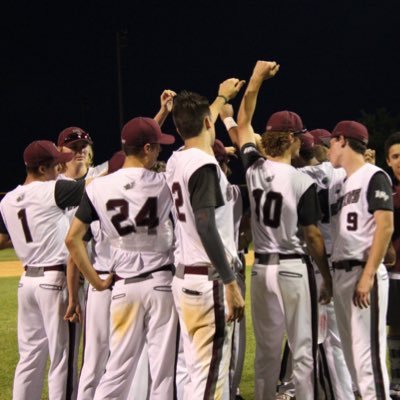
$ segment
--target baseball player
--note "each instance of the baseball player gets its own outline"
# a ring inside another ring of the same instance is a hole
[[[318,366],[319,380],[326,399],[330,399],[345,400],[353,397],[352,381],[345,361],[338,331],[333,302],[319,306],[319,337]],[[322,218],[318,225],[324,238],[326,249],[329,257],[331,251],[330,217],[329,206],[329,174],[325,172],[328,169],[333,170],[332,164],[328,163],[320,164],[315,155],[315,147],[314,142],[320,133],[325,138],[330,138],[330,133],[325,130],[319,129],[300,135],[301,144],[300,151],[300,157],[302,160],[298,164],[307,165],[299,170],[311,176],[317,185],[317,191],[322,214]],[[293,384],[290,378],[291,366],[288,360],[283,359],[281,371],[287,364],[286,372],[286,376],[283,380],[283,384],[279,389],[282,399],[287,398],[291,398],[295,395]],[[314,269],[318,291],[322,283],[321,274],[316,266]],[[289,354],[286,350],[284,354]],[[345,172],[342,170],[343,177]]]
[[[392,172],[394,178],[393,191],[394,215],[394,231],[392,237],[392,250],[394,254],[392,256],[392,264],[388,271],[389,273],[389,296],[387,316],[387,323],[389,330],[387,340],[389,350],[389,354],[391,374],[390,394],[393,399],[400,399],[400,323],[399,308],[400,300],[399,296],[400,276],[400,179],[400,133],[398,132],[389,136],[384,143],[386,161]]]
[[[389,399],[389,382],[386,364],[386,317],[388,294],[388,275],[382,262],[393,231],[393,203],[390,179],[380,168],[365,162],[364,155],[368,141],[368,132],[364,125],[354,121],[341,121],[334,128],[330,142],[329,158],[334,168],[343,167],[346,173],[346,179],[339,182],[331,182],[337,187],[330,200],[332,236],[332,251],[331,260],[334,268],[333,285],[334,303],[340,335],[346,362],[364,400],[375,399]]]
[[[298,134],[305,132],[299,115],[289,111],[276,112],[269,119],[262,139],[267,155],[266,161],[256,149],[251,122],[255,109],[258,93],[263,81],[273,77],[279,71],[279,65],[274,62],[258,61],[255,67],[240,108],[238,117],[239,133],[238,139],[250,197],[255,258],[252,274],[251,296],[253,325],[256,339],[255,376],[255,399],[275,399],[275,390],[279,374],[281,347],[285,328],[293,357],[293,374],[297,399],[318,399],[316,376],[316,361],[318,321],[318,311],[313,268],[305,252],[305,243],[309,253],[317,263],[324,279],[326,291],[322,293],[325,302],[329,301],[331,280],[322,236],[317,226],[320,216],[318,200],[315,185],[311,179],[290,165],[292,156],[298,153],[300,145]],[[304,241],[298,237],[300,225]]]
[[[89,224],[96,220],[100,221],[101,230],[108,237],[115,280],[112,292],[110,311],[110,353],[105,372],[96,390],[94,399],[126,399],[145,341],[147,342],[151,377],[150,399],[172,399],[174,388],[174,369],[177,319],[173,306],[173,300],[170,286],[173,269],[171,249],[173,230],[169,216],[172,205],[171,197],[163,176],[150,170],[157,158],[161,144],[173,144],[174,136],[162,134],[159,125],[151,118],[134,118],[122,128],[121,139],[126,158],[122,168],[114,173],[94,180],[88,187],[69,231],[66,242],[74,261],[95,289],[104,282],[96,272],[88,257],[83,238]]]
[[[105,162],[96,167],[92,167],[93,155],[93,142],[89,134],[80,127],[67,127],[59,133],[57,142],[59,150],[64,153],[72,154],[72,158],[69,162],[65,164],[63,170],[57,179],[78,180],[96,177],[107,173],[108,163]],[[73,373],[70,377],[71,381],[68,387],[72,390],[67,393],[67,400],[74,400],[77,396],[77,392],[79,376],[78,358],[83,327],[82,323],[76,323],[84,320],[85,316],[86,291],[83,280],[77,270],[70,257],[67,263],[68,305],[65,318],[69,323],[71,341],[75,345],[70,347],[70,352],[69,357],[70,363],[73,367]],[[76,211],[76,206],[67,210],[67,216],[71,222]]]
[[[24,150],[24,160],[27,171],[26,182],[6,195],[0,205],[0,242],[2,243],[10,237],[17,254],[25,269],[20,281],[18,292],[18,344],[20,357],[15,373],[13,395],[13,399],[41,399],[44,371],[49,354],[50,364],[48,375],[49,399],[65,399],[67,390],[68,376],[71,372],[68,365],[69,334],[68,323],[62,319],[67,308],[66,275],[67,250],[64,241],[69,223],[64,212],[66,208],[79,205],[84,189],[84,181],[79,182],[56,180],[60,164],[71,160],[71,154],[60,153],[51,141],[34,141]]]
[[[233,270],[233,264],[237,259],[236,249],[233,232],[233,202],[230,185],[215,159],[212,148],[215,138],[214,123],[222,106],[237,94],[244,82],[233,78],[225,81],[220,85],[218,95],[211,106],[206,98],[191,92],[182,92],[174,99],[173,118],[178,132],[184,141],[184,147],[174,153],[168,161],[166,173],[168,185],[172,193],[175,206],[177,251],[175,252],[176,272],[173,281],[173,292],[175,305],[179,316],[185,358],[189,374],[191,387],[190,391],[192,399],[214,399],[229,398],[228,380],[232,330],[232,322],[243,317],[244,303]]]
[[[230,396],[231,400],[240,399],[239,385],[241,380],[245,356],[246,334],[246,328],[244,317],[240,322],[235,322],[232,343],[232,352],[230,366],[230,375],[229,379],[230,385]],[[236,278],[242,295],[245,299],[245,266],[246,266],[243,248],[239,248],[239,243],[244,243],[239,241],[241,224],[243,212],[243,203],[241,191],[238,185],[231,185],[232,190],[234,225],[233,227],[236,247],[240,261],[240,263],[236,263]],[[215,156],[224,174],[228,177],[231,172],[228,166],[230,154],[227,151],[224,145],[219,139],[215,139],[213,150]]]

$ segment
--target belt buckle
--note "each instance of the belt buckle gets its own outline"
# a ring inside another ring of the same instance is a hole
[[[25,276],[30,277],[43,277],[44,275],[44,267],[27,267],[26,271]]]

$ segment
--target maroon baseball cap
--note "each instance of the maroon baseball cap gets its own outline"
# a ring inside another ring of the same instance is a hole
[[[159,125],[154,119],[143,117],[138,117],[132,119],[123,126],[121,134],[121,140],[122,144],[129,146],[141,147],[148,143],[151,144],[157,143],[162,144],[173,144],[175,140],[174,136],[162,133]]]
[[[308,151],[313,149],[314,147],[314,139],[312,135],[310,133],[306,132],[306,133],[301,134],[297,137],[299,137],[301,142],[300,151],[304,151],[302,150]]]
[[[314,144],[319,145],[329,145],[329,142],[331,138],[331,134],[328,130],[322,129],[315,129],[308,132],[308,133],[312,135],[314,139]]]
[[[51,162],[55,164],[61,163],[65,163],[69,161],[73,158],[73,153],[65,153],[59,152],[56,146],[53,142],[45,140],[38,140],[40,141],[35,141],[29,144],[24,151],[23,158],[24,158],[24,162],[27,167],[36,167],[42,164]]]
[[[293,112],[285,110],[286,111],[280,111],[275,113],[271,115],[267,123],[266,128],[267,132],[271,131],[278,132],[289,132],[295,134],[300,134],[308,131],[304,128],[303,123],[299,115]]]
[[[362,124],[358,122],[354,121],[342,121],[337,124],[332,132],[331,137],[337,137],[342,136],[348,138],[354,139],[360,141],[366,145],[368,142],[368,131],[366,127]]]
[[[213,150],[215,157],[216,158],[218,162],[228,162],[230,154],[227,153],[224,145],[223,142],[218,139],[215,139],[213,147]],[[234,156],[236,155],[232,154],[233,157],[236,157]]]
[[[67,147],[71,145],[76,142],[83,141],[89,144],[93,144],[93,142],[88,133],[82,129],[78,127],[68,127],[63,130],[59,133],[57,145],[61,147],[61,146],[65,146]]]
[[[123,165],[126,157],[124,152],[123,151],[119,151],[115,153],[114,154],[108,162],[108,173],[110,174],[120,169]]]

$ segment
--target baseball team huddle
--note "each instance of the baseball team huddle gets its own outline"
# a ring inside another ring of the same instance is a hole
[[[235,120],[231,101],[246,83],[233,77],[221,83],[213,103],[195,92],[165,90],[161,96],[161,109],[154,118],[134,117],[121,128],[121,149],[108,161],[93,168],[92,138],[81,127],[67,127],[58,136],[57,146],[48,140],[32,141],[23,153],[27,173],[25,182],[6,194],[0,204],[0,248],[13,246],[25,269],[18,286],[18,335],[19,359],[14,376],[13,399],[41,399],[46,362],[50,358],[48,374],[48,399],[106,399],[161,400],[242,399],[239,389],[245,353],[245,253],[252,242],[255,260],[250,274],[251,311],[256,348],[254,364],[254,400],[291,399],[305,400],[400,399],[400,259],[395,258],[400,246],[400,133],[390,134],[385,143],[385,157],[394,179],[374,164],[374,151],[368,148],[368,130],[357,121],[340,121],[331,132],[323,129],[308,131],[297,113],[279,110],[269,117],[263,135],[255,134],[252,123],[261,86],[279,72],[279,63],[258,60],[248,82]],[[162,132],[162,125],[170,113],[184,146],[174,151],[164,167],[157,162],[161,146],[173,145],[176,137]],[[228,160],[237,150],[246,175],[246,185],[230,185]],[[215,136],[215,122],[220,117],[233,144],[227,148]],[[82,365],[78,368],[79,345],[83,334]],[[390,379],[386,362],[387,344],[389,348]]]

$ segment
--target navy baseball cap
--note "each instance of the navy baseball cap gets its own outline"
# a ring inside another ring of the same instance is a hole
[[[151,118],[141,117],[137,117],[132,119],[125,124],[122,129],[121,136],[121,140],[122,144],[129,146],[139,147],[143,146],[148,143],[151,144],[157,143],[162,144],[172,144],[176,141],[174,136],[162,133],[159,124],[155,120]]]
[[[48,163],[58,164],[61,163],[65,163],[69,161],[73,158],[73,153],[65,153],[59,152],[56,146],[53,142],[45,140],[38,140],[40,141],[35,141],[29,144],[24,151],[23,158],[24,158],[24,162],[27,167],[37,167],[40,165]]]
[[[275,113],[271,115],[267,123],[266,128],[266,132],[289,132],[295,134],[299,134],[304,133],[308,130],[304,128],[303,123],[300,117],[297,113],[290,111],[284,110],[286,111],[280,111]]]
[[[59,147],[65,146],[67,147],[77,142],[82,141],[87,143],[91,145],[93,142],[91,138],[88,133],[81,128],[77,127],[68,127],[61,131],[59,134],[57,143]]]
[[[337,124],[332,132],[331,137],[337,137],[342,136],[346,138],[349,138],[357,140],[367,145],[369,137],[367,128],[362,124],[358,122],[354,121],[342,121]]]

